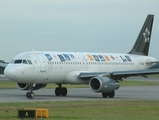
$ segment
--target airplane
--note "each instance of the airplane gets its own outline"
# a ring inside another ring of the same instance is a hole
[[[9,64],[7,63],[2,60],[0,60],[0,74],[4,74],[4,70],[7,65]]]
[[[5,67],[9,64],[3,60],[0,60],[0,67],[6,68]]]
[[[21,90],[27,90],[26,97],[29,98],[34,98],[35,95],[33,91],[46,87],[46,85],[50,83],[54,83],[59,86],[55,89],[55,96],[67,96],[68,91],[66,87],[62,87],[63,84],[88,84],[92,92],[102,93],[103,98],[114,98],[115,94],[115,90],[119,89],[120,86],[119,81],[125,78],[132,76],[142,76],[147,78],[147,75],[155,74],[159,74],[159,69],[148,69],[157,63],[159,63],[159,61],[153,57],[148,56],[152,30],[154,15],[149,14],[146,19],[134,45],[131,50],[127,53],[98,53],[76,52],[59,52],[37,51],[33,51],[22,53],[14,57],[10,63],[6,67],[4,73],[6,77],[15,82],[17,82],[17,87]]]

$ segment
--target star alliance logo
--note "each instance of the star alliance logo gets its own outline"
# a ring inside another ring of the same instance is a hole
[[[143,32],[143,36],[145,39],[145,43],[149,43],[150,32],[147,27],[144,33]]]

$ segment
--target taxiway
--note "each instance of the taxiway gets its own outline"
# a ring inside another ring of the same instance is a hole
[[[159,100],[159,86],[134,86],[132,87],[120,87],[119,90],[116,91],[116,94],[114,98],[102,98],[102,95],[99,93],[95,93],[89,90],[91,89],[87,88],[72,88],[68,89],[68,95],[64,97],[58,97],[54,95],[54,89],[42,89],[35,91],[34,90],[35,96],[33,99],[27,99],[25,95],[27,91],[22,91],[18,89],[0,89],[0,102],[26,102],[45,101],[69,101],[88,100],[127,100]]]
[[[121,86],[118,90],[114,91],[116,92],[116,94],[114,98],[103,98],[101,94],[102,93],[96,93],[92,92],[89,88],[68,88],[68,92],[67,96],[63,97],[61,96],[59,97],[55,96],[54,91],[54,89],[42,89],[35,91],[34,92],[35,96],[33,99],[29,99],[25,96],[27,91],[23,91],[18,89],[0,89],[0,102],[26,102],[45,101],[68,101],[87,100],[128,100],[159,100],[159,86],[127,86],[125,87]],[[133,79],[136,81],[159,81],[159,79],[158,78],[154,78],[152,77],[148,79],[146,79],[142,77],[136,77],[138,78],[133,77],[129,79],[131,80]],[[0,76],[0,81],[10,81],[3,75]],[[128,78],[127,80],[129,80]]]

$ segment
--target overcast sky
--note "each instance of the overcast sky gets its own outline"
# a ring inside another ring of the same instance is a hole
[[[150,48],[149,55],[155,57],[159,60],[159,0],[0,0],[0,58],[6,61],[10,61],[14,56],[20,53],[33,50],[48,51],[64,51],[91,52],[101,52],[115,53],[113,52],[125,53],[129,52],[133,45],[148,14],[154,14],[155,17],[151,39],[151,44]]]

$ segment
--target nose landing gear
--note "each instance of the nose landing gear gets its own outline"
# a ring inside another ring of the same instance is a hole
[[[34,84],[30,83],[28,84],[29,90],[30,91],[26,93],[26,97],[29,98],[34,98],[33,85]]]

